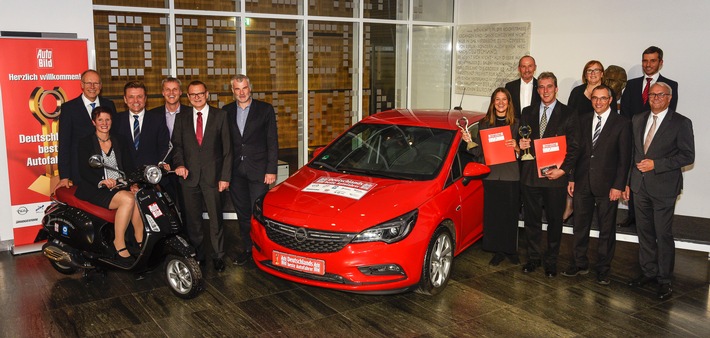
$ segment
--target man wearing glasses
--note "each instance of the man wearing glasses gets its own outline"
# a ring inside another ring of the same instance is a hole
[[[637,230],[639,243],[639,262],[642,273],[628,284],[633,287],[640,287],[651,282],[658,282],[657,298],[664,300],[670,297],[672,293],[671,283],[673,272],[675,252],[672,224],[676,200],[682,189],[683,182],[682,168],[694,163],[694,141],[692,123],[689,119],[670,108],[674,90],[667,84],[658,82],[649,89],[650,111],[635,115],[632,120],[633,139],[632,158],[629,182],[623,197],[627,200],[630,190],[634,193]]]
[[[192,245],[196,248],[197,258],[201,265],[205,266],[205,250],[203,245],[202,218],[203,205],[206,205],[209,221],[209,229],[213,252],[213,267],[218,272],[224,271],[224,242],[221,193],[229,187],[232,164],[232,152],[229,127],[226,111],[207,105],[209,94],[204,83],[200,81],[192,81],[187,88],[188,98],[193,107],[189,114],[177,114],[172,135],[172,141],[174,148],[173,163],[177,175],[182,178],[181,185],[184,199],[186,218],[185,225]]]
[[[81,82],[82,94],[62,105],[60,114],[58,136],[59,140],[58,157],[58,167],[60,179],[57,187],[71,187],[79,177],[79,165],[85,165],[89,159],[79,159],[77,153],[79,140],[95,132],[91,117],[92,110],[99,106],[107,107],[114,115],[116,108],[112,101],[99,96],[102,88],[101,80],[97,71],[90,69],[81,73]]]
[[[589,261],[587,255],[592,219],[595,212],[599,227],[596,270],[597,284],[608,285],[610,281],[608,276],[615,249],[616,235],[616,218],[619,200],[626,185],[631,157],[631,129],[629,120],[613,111],[610,106],[613,100],[611,89],[603,84],[593,88],[591,96],[593,111],[580,112],[580,133],[578,153],[575,168],[570,175],[568,186],[568,195],[573,196],[574,210],[574,235],[572,260],[568,269],[562,272],[563,276],[571,277],[589,273]]]
[[[650,102],[648,95],[651,86],[657,82],[663,82],[670,86],[673,92],[673,96],[670,102],[670,110],[676,110],[678,99],[678,83],[663,76],[659,72],[663,65],[663,51],[659,48],[655,46],[650,46],[642,53],[642,68],[644,75],[640,77],[629,80],[621,98],[621,114],[630,119],[636,115],[650,110]],[[633,204],[634,199],[632,194],[628,203],[629,211],[627,219],[617,225],[623,227],[629,227],[635,223],[634,207]]]

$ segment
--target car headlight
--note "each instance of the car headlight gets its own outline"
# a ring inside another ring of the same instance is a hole
[[[372,227],[361,232],[352,241],[352,243],[356,243],[380,241],[387,243],[391,243],[399,241],[405,238],[411,231],[416,222],[418,214],[418,210],[416,209],[408,213]]]
[[[155,184],[159,183],[162,178],[162,171],[159,167],[155,166],[146,166],[144,172],[144,176],[146,181],[151,184]]]
[[[267,224],[265,218],[263,214],[263,204],[264,196],[261,196],[256,199],[253,207],[252,214],[255,220],[256,219],[259,223],[263,224]]]

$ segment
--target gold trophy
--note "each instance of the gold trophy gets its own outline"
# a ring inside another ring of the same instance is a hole
[[[28,189],[49,197],[54,187],[59,181],[57,163],[51,158],[56,158],[57,154],[58,142],[53,136],[58,132],[58,118],[60,114],[62,105],[66,100],[66,94],[62,88],[56,87],[50,90],[45,90],[41,87],[36,87],[31,94],[29,100],[29,107],[32,114],[41,126],[44,140],[41,144],[44,149],[52,149],[48,152],[44,152],[44,156],[47,160],[45,174],[40,176],[32,183]],[[47,111],[43,105],[44,99],[56,101],[56,108],[52,111]]]
[[[531,136],[532,131],[531,127],[529,125],[519,126],[519,134],[522,138],[530,140],[530,134]],[[526,161],[535,159],[533,155],[530,155],[529,148],[524,150],[524,154],[521,158],[521,160]]]

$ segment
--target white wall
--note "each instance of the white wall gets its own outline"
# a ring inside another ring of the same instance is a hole
[[[44,32],[59,33],[76,33],[79,39],[88,39],[89,63],[90,67],[94,67],[94,41],[92,0],[87,0],[0,0],[0,31]],[[0,191],[5,191],[0,196],[0,243],[13,238],[10,202],[8,193],[9,189],[9,179],[7,171],[7,153],[5,145],[4,113],[0,104]]]
[[[592,59],[600,60],[605,67],[614,64],[625,68],[630,79],[642,75],[640,65],[642,50],[654,44],[664,50],[664,65],[660,73],[679,83],[679,100],[677,111],[693,120],[696,150],[695,164],[684,175],[684,189],[676,208],[676,214],[710,218],[710,210],[705,200],[710,194],[710,181],[707,177],[710,166],[710,148],[704,146],[710,143],[710,133],[703,132],[710,124],[710,116],[707,112],[709,91],[702,82],[708,74],[706,67],[710,46],[707,42],[710,34],[710,21],[707,16],[710,11],[710,1],[679,0],[671,2],[654,0],[640,1],[603,0],[592,2],[579,2],[560,0],[534,1],[510,0],[485,1],[481,0],[464,0],[457,3],[457,21],[459,25],[472,24],[518,22],[532,22],[531,53],[536,59],[538,74],[543,71],[553,71],[558,78],[559,99],[566,103],[572,86],[581,80],[581,73],[585,63]],[[463,105],[466,109],[485,111],[490,97],[466,96]],[[456,102],[461,98],[452,97]]]

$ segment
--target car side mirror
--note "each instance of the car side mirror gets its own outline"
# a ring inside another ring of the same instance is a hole
[[[463,176],[463,180],[462,182],[465,187],[472,180],[478,178],[482,178],[490,173],[490,168],[487,166],[480,163],[474,162],[470,162],[464,167]]]

